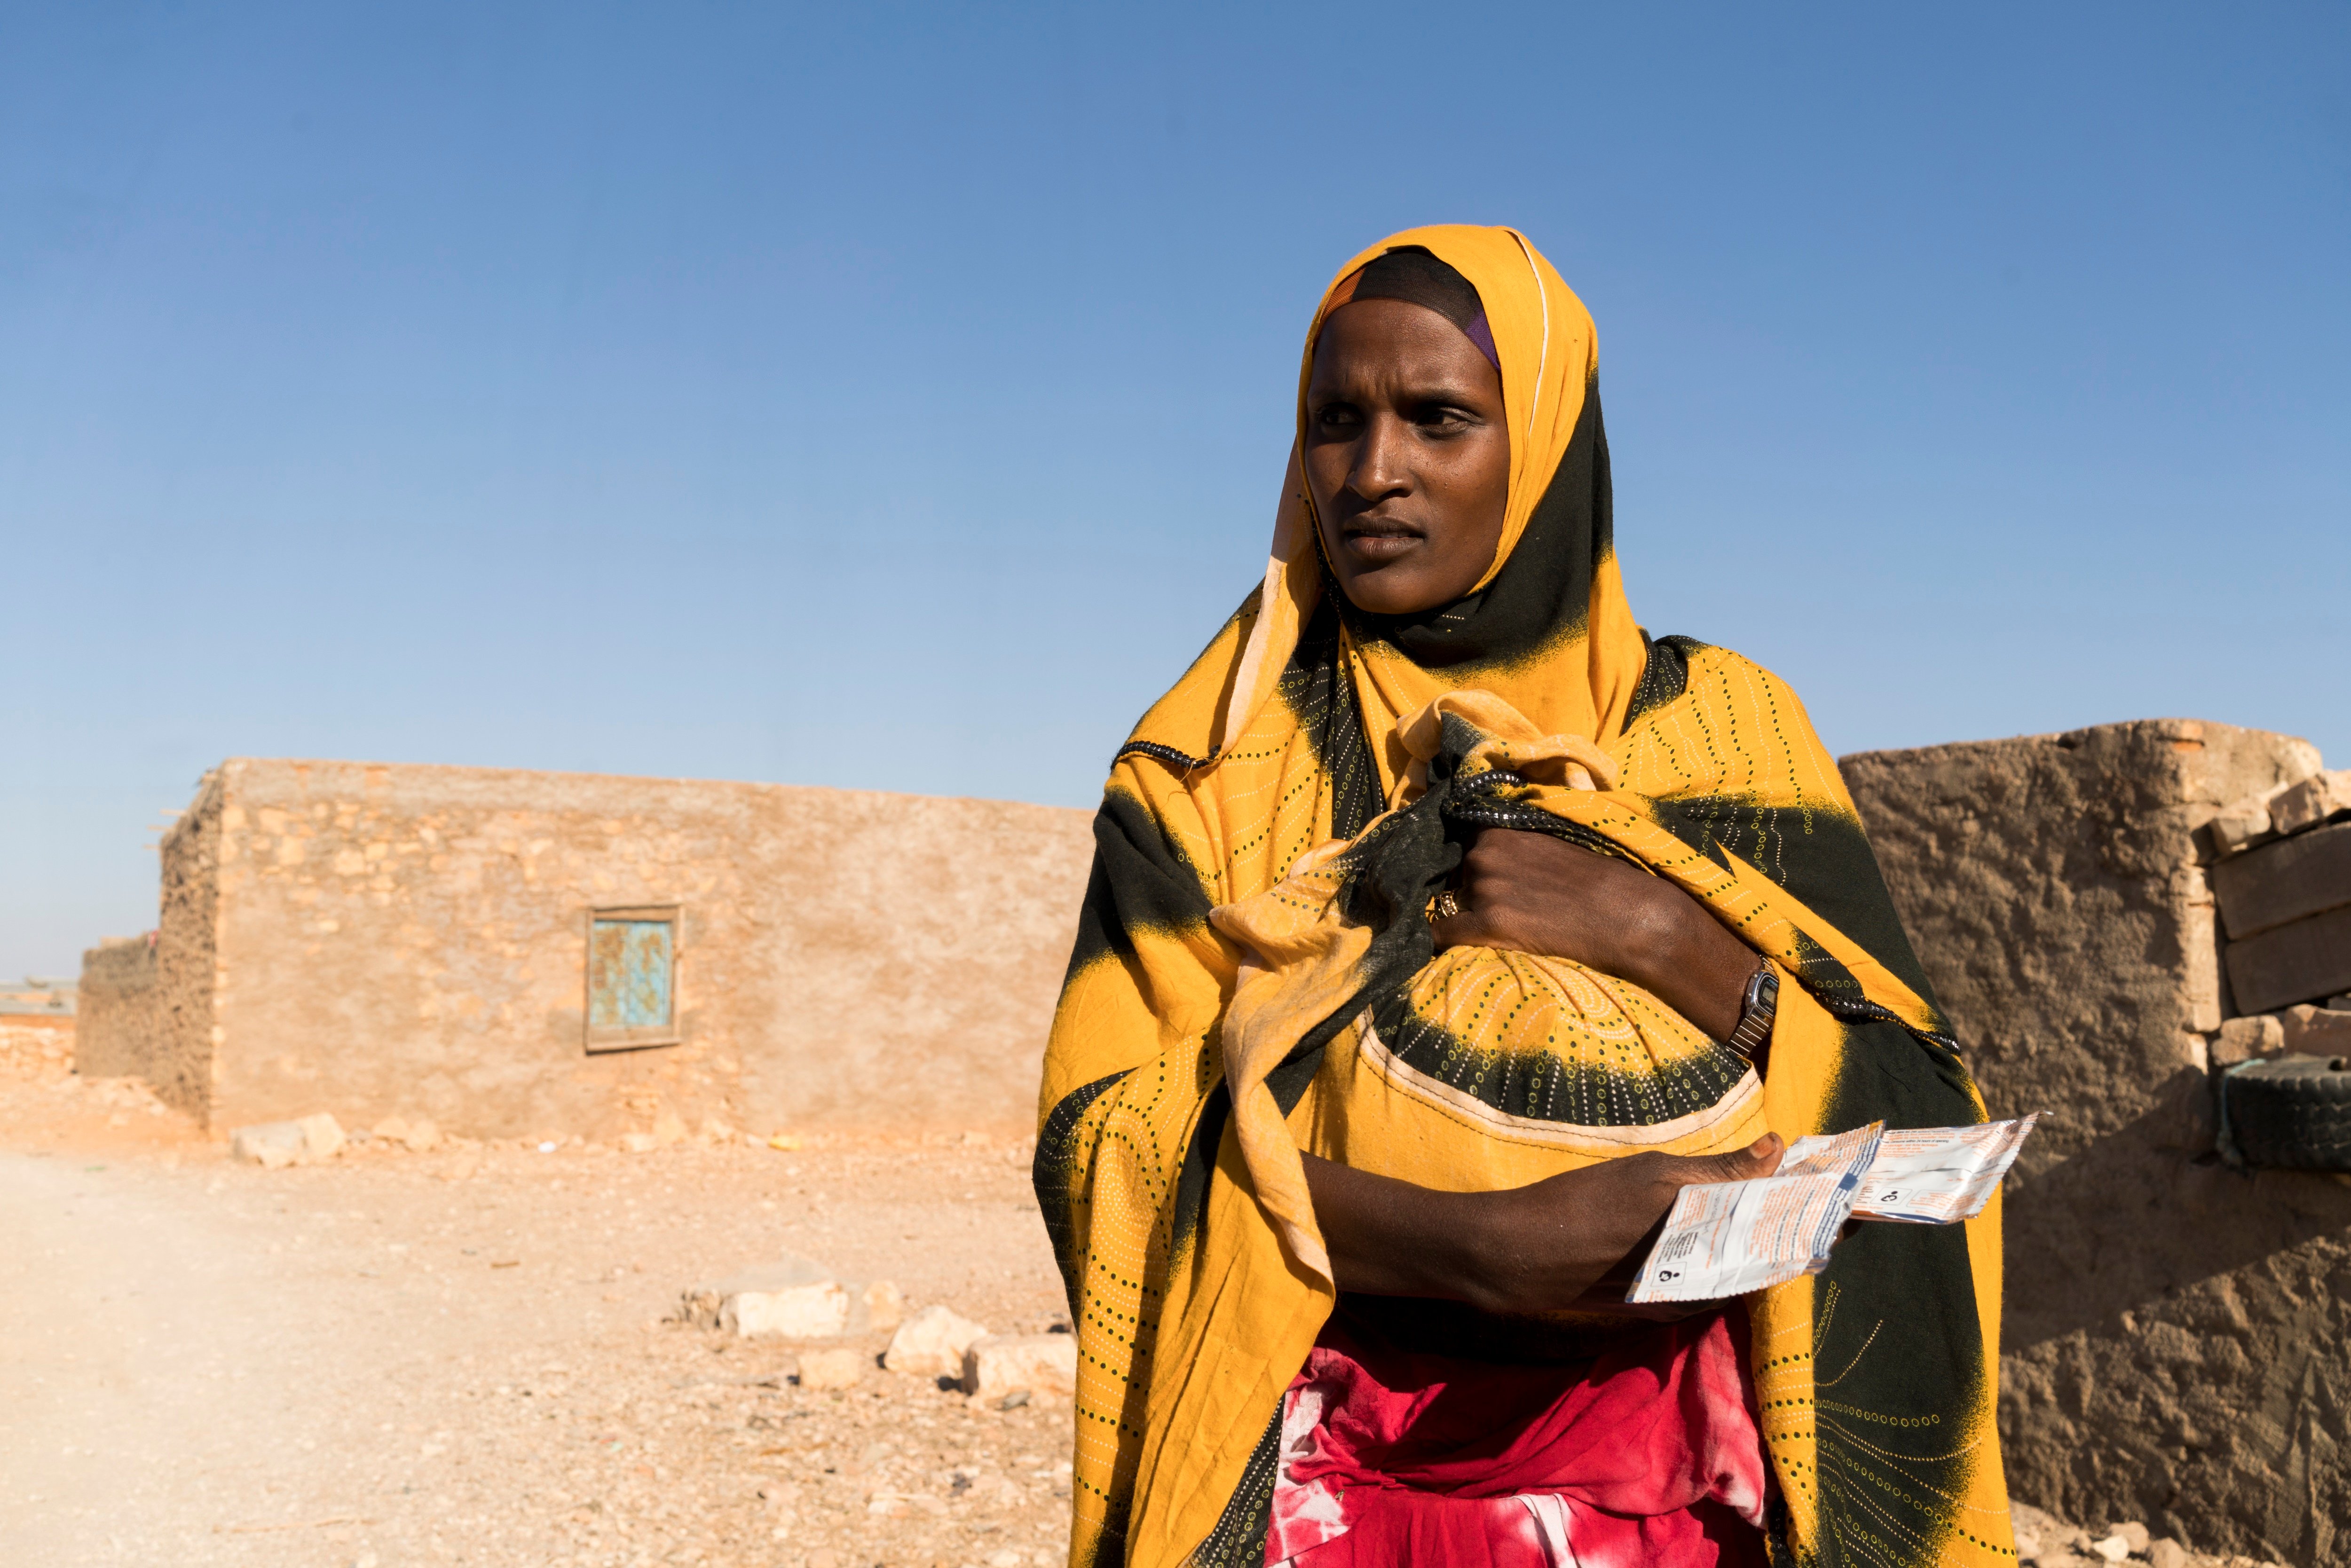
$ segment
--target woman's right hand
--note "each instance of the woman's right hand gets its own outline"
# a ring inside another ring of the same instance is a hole
[[[1773,1173],[1785,1149],[1778,1136],[1768,1134],[1745,1149],[1697,1157],[1646,1153],[1609,1160],[1514,1189],[1484,1193],[1447,1193],[1304,1155],[1316,1213],[1340,1290],[1373,1294],[1448,1298],[1507,1316],[1604,1306],[1586,1297],[1604,1280],[1620,1271],[1625,1285],[1638,1261],[1631,1256],[1663,1218],[1683,1186],[1750,1179]]]
[[[1619,1305],[1641,1260],[1635,1255],[1660,1224],[1684,1186],[1750,1179],[1772,1174],[1785,1151],[1778,1136],[1768,1134],[1744,1149],[1695,1157],[1646,1153],[1609,1160],[1524,1186],[1487,1195],[1475,1304],[1486,1311],[1511,1314],[1559,1310],[1572,1303],[1588,1311],[1601,1303],[1582,1300],[1604,1280],[1613,1281]]]

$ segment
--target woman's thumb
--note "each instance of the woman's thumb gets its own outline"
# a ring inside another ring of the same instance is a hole
[[[1766,1134],[1747,1147],[1690,1159],[1688,1163],[1687,1176],[1692,1183],[1726,1182],[1752,1179],[1772,1174],[1784,1152],[1785,1145],[1776,1134]]]

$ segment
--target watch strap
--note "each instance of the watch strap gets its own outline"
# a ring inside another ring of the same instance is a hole
[[[1748,982],[1739,1019],[1726,1044],[1741,1057],[1750,1061],[1770,1037],[1776,1014],[1779,988],[1778,975],[1768,959],[1761,961]]]

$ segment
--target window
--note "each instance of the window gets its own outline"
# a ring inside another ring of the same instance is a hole
[[[674,906],[591,910],[587,956],[587,1051],[594,1051],[678,1043],[682,1037],[677,1019],[675,986],[680,911]]]

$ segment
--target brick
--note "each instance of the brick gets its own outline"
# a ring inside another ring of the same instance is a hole
[[[2213,865],[2209,875],[2230,938],[2240,940],[2310,915],[2351,903],[2351,821],[2319,828],[2267,843]]]
[[[2212,820],[2207,829],[2214,852],[2221,857],[2234,855],[2273,836],[2266,793],[2244,798],[2222,809]]]
[[[2263,1011],[2324,998],[2351,986],[2351,905],[2345,905],[2229,944],[2224,956],[2237,1007],[2247,1011]]]
[[[2351,812],[2351,769],[2336,769],[2319,773],[2280,792],[2269,805],[2273,829],[2282,835],[2299,832],[2340,812]]]
[[[2286,1048],[2283,1020],[2271,1014],[2226,1019],[2210,1048],[2210,1065],[2215,1071],[2248,1061],[2284,1054]]]
[[[2351,1055],[2351,1011],[2301,1004],[2289,1009],[2282,1015],[2284,1051],[2293,1054],[2331,1057]]]

